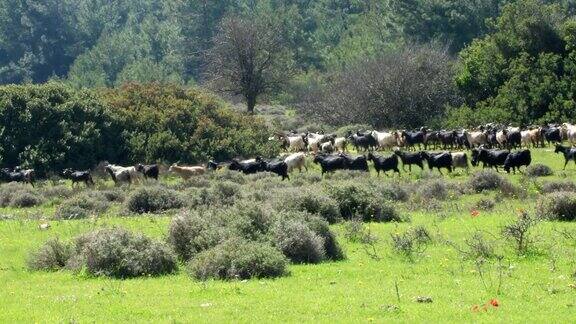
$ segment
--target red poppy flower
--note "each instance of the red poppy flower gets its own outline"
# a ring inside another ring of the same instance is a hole
[[[470,212],[471,217],[475,218],[479,216],[480,214],[480,212],[478,210],[474,209]]]
[[[493,307],[499,307],[499,301],[496,299],[492,299],[491,298],[490,303]]]

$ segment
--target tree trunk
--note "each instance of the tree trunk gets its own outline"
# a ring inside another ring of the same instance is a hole
[[[248,95],[247,97],[246,95],[247,106],[247,110],[249,114],[254,114],[254,110],[256,103],[256,96],[254,95]]]

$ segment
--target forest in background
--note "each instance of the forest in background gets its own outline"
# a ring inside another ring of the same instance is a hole
[[[568,120],[575,118],[576,24],[573,19],[576,5],[573,0],[546,1],[542,0],[317,0],[138,0],[5,0],[0,3],[0,84],[43,83],[50,80],[58,80],[73,88],[114,88],[129,82],[170,84],[207,87],[223,94],[230,89],[233,95],[243,95],[246,102],[273,102],[296,107],[301,115],[333,125],[364,123],[379,128],[433,126],[471,126],[483,121],[523,124]],[[247,60],[263,61],[260,73],[248,84],[225,82],[237,66],[220,67],[222,62],[236,62],[230,56],[236,48],[229,42],[234,36],[242,50],[257,52]],[[268,54],[264,59],[258,53]]]

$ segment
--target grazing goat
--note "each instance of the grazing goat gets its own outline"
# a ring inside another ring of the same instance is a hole
[[[91,185],[94,186],[94,182],[90,172],[89,170],[83,171],[74,171],[71,169],[66,169],[62,171],[62,173],[63,177],[72,181],[72,186],[73,188],[75,184],[82,182],[84,182],[87,188]]]
[[[137,164],[135,167],[136,170],[142,174],[143,174],[145,179],[151,178],[157,180],[158,180],[159,172],[159,168],[157,164],[149,165]]]
[[[308,171],[305,160],[306,156],[305,154],[300,152],[301,153],[295,153],[290,155],[284,159],[284,161],[287,165],[288,169],[287,172],[289,173],[296,169],[298,169],[301,173],[303,168],[307,171]]]
[[[169,171],[178,175],[184,180],[188,180],[193,177],[202,175],[206,173],[206,167],[202,166],[180,166],[176,164],[174,164],[170,166]]]
[[[254,174],[260,172],[266,171],[266,164],[259,156],[258,158],[249,160],[241,161],[235,160],[235,159],[231,161],[229,166],[229,170],[241,172],[245,174]]]
[[[264,169],[265,171],[273,173],[278,175],[282,177],[282,180],[289,179],[288,170],[288,166],[286,162],[281,160],[276,160],[266,161],[262,160],[265,166]]]
[[[423,162],[424,158],[422,154],[422,152],[411,153],[407,152],[403,152],[399,150],[395,150],[395,154],[401,159],[402,163],[403,171],[407,173],[405,166],[408,165],[409,167],[409,172],[411,172],[411,165],[415,165],[419,166],[421,170],[424,170]]]
[[[402,131],[401,134],[407,147],[412,148],[417,144],[420,149],[423,143],[425,148],[426,148],[425,138],[426,136],[426,132],[427,132],[425,128],[420,129],[422,130],[416,132]]]
[[[368,153],[367,158],[368,160],[373,162],[376,172],[379,177],[381,170],[387,177],[388,175],[386,172],[391,170],[400,174],[398,167],[399,162],[398,161],[398,156],[394,154],[387,157],[377,156],[371,153]]]
[[[557,144],[554,152],[557,153],[561,153],[563,154],[565,159],[565,163],[563,169],[565,171],[566,167],[570,160],[574,161],[576,164],[576,148],[572,147],[565,147],[559,144]]]
[[[477,147],[488,144],[487,135],[482,131],[475,131],[469,132],[465,131],[464,133],[471,148]]]
[[[504,163],[504,170],[509,174],[511,169],[515,174],[517,168],[519,172],[521,166],[526,166],[526,167],[530,165],[532,160],[531,158],[531,154],[530,150],[524,150],[516,152],[511,152],[507,157]]]

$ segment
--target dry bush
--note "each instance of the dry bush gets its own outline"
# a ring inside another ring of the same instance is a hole
[[[538,218],[543,219],[562,221],[572,221],[576,220],[576,193],[572,192],[552,192],[539,198],[536,208],[536,214]]]
[[[179,192],[160,186],[155,186],[151,187],[140,187],[131,193],[126,200],[125,204],[127,209],[131,212],[140,214],[145,213],[154,213],[166,211],[172,209],[176,209],[184,207],[185,203],[184,200]]]
[[[65,267],[72,254],[72,248],[67,244],[57,239],[51,239],[45,242],[40,248],[29,255],[27,262],[28,269],[35,271],[56,271]]]

